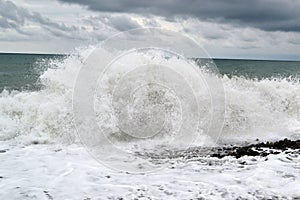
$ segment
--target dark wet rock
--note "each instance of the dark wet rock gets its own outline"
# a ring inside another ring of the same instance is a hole
[[[47,140],[43,140],[37,139],[39,140],[35,140],[31,141],[31,144],[37,145],[40,144],[49,144],[49,141]]]
[[[9,150],[7,149],[2,149],[1,151],[0,149],[0,153],[5,153]]]
[[[286,151],[289,149],[296,150],[300,150],[300,140],[295,140],[283,139],[285,140],[281,140],[273,142],[265,142],[267,143],[262,142],[260,143],[243,146],[225,147],[220,150],[220,147],[215,153],[211,154],[211,157],[224,158],[222,157],[228,156],[232,156],[238,158],[242,157],[243,156],[260,156],[265,157],[271,154],[278,154],[282,152]]]
[[[53,200],[52,194],[51,196],[48,191],[43,191],[48,198],[49,200]]]
[[[286,139],[273,142],[262,142],[254,144],[250,144],[243,146],[232,146],[234,145],[219,147],[192,147],[185,150],[170,150],[166,149],[161,152],[157,153],[151,152],[136,152],[136,155],[142,157],[147,158],[151,158],[151,162],[160,163],[164,160],[177,159],[181,159],[188,160],[193,159],[193,160],[209,156],[210,157],[223,158],[227,156],[235,157],[236,158],[240,158],[244,156],[251,156],[253,157],[258,156],[265,157],[271,154],[278,154],[282,152],[300,153],[300,140],[293,140]]]
[[[31,142],[33,143],[31,144],[39,144],[39,141],[35,140]]]

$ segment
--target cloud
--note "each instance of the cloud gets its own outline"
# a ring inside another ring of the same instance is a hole
[[[1,49],[6,49],[8,46],[13,47],[7,43],[13,43],[17,46],[23,42],[42,43],[55,41],[58,49],[60,49],[62,44],[67,45],[73,48],[75,43],[79,46],[85,46],[91,44],[95,44],[118,32],[142,27],[143,23],[138,23],[131,15],[121,14],[103,14],[99,13],[97,14],[86,12],[80,17],[69,15],[70,11],[66,14],[63,12],[64,8],[49,7],[41,2],[41,5],[52,11],[58,10],[61,13],[59,17],[55,16],[47,16],[36,11],[26,4],[17,4],[11,1],[0,0],[0,37]],[[150,22],[147,19],[145,23]],[[25,5],[28,7],[23,7]]]
[[[125,16],[118,16],[114,17],[106,18],[107,19],[106,23],[110,24],[111,26],[120,31],[124,31],[132,29],[140,28],[141,26],[135,21],[130,18],[131,17]]]
[[[299,1],[295,0],[282,1],[278,0],[197,0],[153,0],[149,1],[143,0],[63,0],[56,1],[37,0],[0,0],[0,51],[48,52],[58,52],[63,53],[71,51],[75,47],[85,46],[91,44],[96,44],[121,31],[145,27],[158,27],[187,34],[194,38],[214,57],[266,58],[282,58],[300,52],[299,7]]]
[[[9,1],[0,1],[0,27],[5,28],[17,28],[23,25],[24,25],[25,19],[25,18],[30,17],[30,16],[27,10],[20,8],[19,9],[16,5]]]
[[[105,28],[114,29],[117,31],[126,31],[132,29],[140,28],[143,26],[141,25],[131,17],[127,15],[115,15],[101,14],[97,16],[92,16],[87,19],[84,20],[84,21],[93,26],[94,29]]]
[[[47,18],[42,16],[39,12],[32,12],[22,7],[17,6],[13,2],[9,1],[0,1],[0,30],[1,30],[7,33],[11,33],[14,32],[19,34],[8,34],[8,35],[13,35],[15,41],[19,38],[24,41],[24,36],[28,36],[28,40],[29,39],[33,40],[33,38],[38,39],[46,39],[40,37],[44,36],[49,37],[48,33],[52,33],[50,35],[60,37],[81,39],[80,35],[75,32],[78,32],[78,28],[74,26],[68,26],[63,23],[58,23],[54,22]],[[11,40],[8,36],[6,40]],[[1,37],[2,40],[5,39]]]
[[[13,30],[23,36],[16,37],[16,34],[14,34],[14,40],[17,40],[17,37],[24,41],[24,35],[31,36],[31,40],[33,38],[39,39],[37,38],[43,39],[50,36],[61,38],[73,39],[82,40],[90,40],[91,38],[95,39],[102,40],[112,32],[117,33],[115,32],[124,31],[141,27],[142,26],[128,15],[117,15],[101,14],[94,16],[89,16],[85,18],[81,19],[74,25],[68,25],[63,22],[59,22],[53,21],[37,12],[33,12],[26,9],[17,5],[10,1],[4,1],[0,0],[0,29],[7,32],[11,33]],[[40,38],[44,31],[44,37]],[[32,25],[36,30],[32,30]],[[8,41],[12,39],[7,38]],[[37,37],[33,36],[37,35]]]
[[[208,0],[163,0],[152,0],[150,1],[144,0],[66,0],[59,0],[68,3],[74,3],[87,6],[90,10],[104,12],[116,12],[129,13],[148,14],[164,16],[170,20],[175,17],[179,16],[184,17],[195,17],[202,20],[212,20],[224,23],[236,24],[240,26],[250,26],[269,31],[300,31],[300,1],[290,0]]]

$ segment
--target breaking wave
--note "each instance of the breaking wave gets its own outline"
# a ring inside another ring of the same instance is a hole
[[[40,77],[43,88],[37,91],[3,91],[0,95],[0,140],[8,140],[16,138],[24,142],[31,142],[35,140],[72,143],[77,141],[72,105],[73,89],[79,72],[85,61],[95,47],[91,47],[72,54],[61,61],[52,60],[50,66]],[[250,141],[257,138],[261,140],[270,140],[287,137],[298,137],[300,133],[300,79],[287,77],[277,78],[269,78],[258,80],[235,76],[230,77],[212,72],[205,66],[197,66],[204,76],[220,79],[223,84],[226,98],[224,123],[219,142],[242,141]],[[111,115],[111,105],[109,98],[113,92],[110,84],[118,79],[118,72],[111,71],[110,76],[106,78],[97,90],[95,108],[97,120],[99,127],[110,131],[111,137],[120,142],[129,141],[130,137],[120,137],[120,131],[116,122]],[[141,52],[137,52],[126,57],[122,64],[122,68],[141,62],[145,63],[154,61],[161,64],[176,65],[186,67],[184,62],[176,57],[168,57],[157,54]],[[160,99],[154,98],[154,101],[163,101],[164,106],[169,102],[167,117],[170,120],[160,136],[160,140],[168,135],[172,129],[176,129],[179,125],[175,123],[179,118],[178,102],[172,93],[165,92]],[[135,103],[142,103],[147,108],[154,105],[149,100],[141,99],[147,91],[141,90],[136,93]],[[209,111],[207,95],[202,95],[201,100],[201,112],[205,116]],[[145,113],[138,113],[140,117],[135,122],[145,130],[149,129],[142,120]],[[208,123],[206,118],[202,117],[200,123],[199,134],[205,133],[201,126]],[[196,95],[206,94],[206,89],[196,91]],[[134,131],[141,137],[145,132],[137,130],[136,125]],[[161,107],[156,107],[153,112],[160,112]],[[194,133],[186,132],[186,137]],[[191,120],[200,120],[196,118]],[[196,64],[191,61],[192,65]],[[156,97],[160,95],[156,93]]]

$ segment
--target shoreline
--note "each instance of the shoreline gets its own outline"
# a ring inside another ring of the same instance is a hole
[[[272,142],[266,141],[268,142],[262,142],[254,144],[252,144],[244,146],[238,146],[226,147],[218,148],[216,153],[211,154],[211,158],[212,157],[222,158],[228,156],[232,156],[236,158],[239,158],[243,156],[260,156],[265,157],[271,154],[278,154],[282,152],[290,153],[294,150],[298,150],[299,153],[300,151],[300,140],[292,140],[285,138],[285,139]]]
[[[244,156],[248,156],[257,157],[255,156],[265,157],[271,154],[279,154],[283,152],[287,153],[296,153],[300,154],[300,140],[293,140],[285,138],[285,139],[280,140],[272,142],[266,141],[268,142],[263,142],[241,146],[234,145],[232,146],[207,147],[192,147],[185,150],[165,150],[162,152],[157,153],[151,152],[136,152],[136,155],[142,157],[146,158],[150,158],[154,160],[169,159],[174,159],[183,158],[187,160],[196,158],[205,157],[209,157],[221,159],[225,157],[232,157],[238,159]]]

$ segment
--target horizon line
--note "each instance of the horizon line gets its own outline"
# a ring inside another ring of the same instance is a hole
[[[281,58],[277,59],[265,58],[267,59],[257,58],[241,58],[223,57],[210,57],[203,58],[200,57],[195,59],[205,59],[222,60],[242,60],[259,61],[278,61],[295,62],[300,62],[300,59],[294,58],[296,59],[285,59]],[[42,53],[32,52],[0,52],[0,54],[4,54],[19,55],[41,55],[60,56],[67,56],[72,54],[70,53],[50,53],[52,52],[47,53],[41,52]]]

